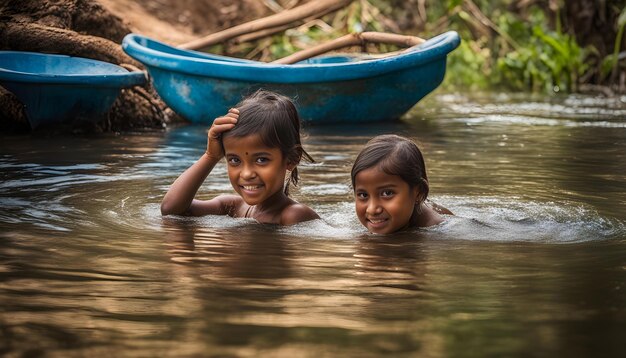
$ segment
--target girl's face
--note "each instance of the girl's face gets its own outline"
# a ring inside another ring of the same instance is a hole
[[[223,139],[223,143],[227,162],[228,174],[231,184],[235,190],[244,200],[248,205],[259,205],[275,194],[283,190],[285,177],[287,170],[291,170],[294,166],[287,163],[279,148],[270,148],[263,143],[259,135],[251,135],[243,137],[227,137]]]
[[[417,188],[410,188],[409,184],[400,177],[395,175],[389,175],[375,166],[361,171],[355,176],[355,205],[357,215],[360,221],[370,232],[378,234],[388,234],[407,228],[414,211],[419,192]]]

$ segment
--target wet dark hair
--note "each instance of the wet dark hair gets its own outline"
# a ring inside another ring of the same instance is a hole
[[[300,129],[300,117],[294,104],[288,97],[272,92],[264,90],[258,90],[241,101],[236,107],[239,111],[239,118],[234,128],[224,133],[222,137],[243,137],[251,135],[259,135],[265,145],[272,148],[279,148],[283,156],[290,163],[296,165],[303,159],[310,162],[314,162],[313,158],[304,150],[301,144]],[[299,178],[297,167],[294,167],[284,189],[285,194],[289,195],[289,184],[297,185]]]
[[[351,172],[352,187],[355,188],[355,179],[357,174],[362,171],[373,167],[377,167],[389,175],[396,175],[402,178],[412,188],[418,187],[420,199],[421,203],[426,199],[429,191],[429,187],[424,160],[421,152],[417,146],[412,140],[396,135],[379,135],[369,141],[357,156],[353,165]]]

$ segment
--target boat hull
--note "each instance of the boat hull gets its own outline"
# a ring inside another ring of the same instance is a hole
[[[441,83],[445,74],[447,54],[458,46],[459,40],[457,33],[448,32],[428,43],[413,48],[405,54],[390,58],[363,60],[354,60],[349,56],[322,57],[292,65],[277,65],[230,58],[177,49],[135,34],[128,35],[124,40],[123,47],[128,54],[146,65],[154,86],[161,97],[175,112],[192,122],[208,124],[234,106],[245,96],[261,88],[278,92],[293,99],[303,121],[314,123],[356,123],[380,121],[399,118]]]

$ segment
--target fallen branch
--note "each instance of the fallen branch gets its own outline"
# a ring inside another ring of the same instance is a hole
[[[508,43],[515,49],[519,49],[521,47],[517,42],[498,26],[489,19],[472,0],[463,0],[465,5],[470,13],[485,27],[494,31],[502,37]]]
[[[344,7],[354,0],[316,0],[294,8],[263,18],[255,20],[229,28],[219,32],[211,34],[205,37],[179,45],[180,48],[197,50],[215,44],[224,42],[239,36],[267,29],[276,28],[307,18],[314,16],[319,17]]]
[[[237,44],[249,42],[262,38],[267,37],[286,30],[292,28],[294,24],[286,24],[286,25],[275,27],[270,28],[250,33],[239,36],[233,39],[231,43]],[[302,23],[299,20],[296,24],[296,27]]]
[[[351,46],[363,46],[368,43],[380,43],[391,44],[404,47],[410,47],[426,42],[421,38],[413,36],[374,32],[364,32],[362,33],[355,33],[343,36],[339,38],[323,44],[318,45],[272,62],[279,64],[292,64],[331,51]]]
[[[267,29],[242,35],[232,39],[230,43],[234,45],[253,41],[261,38],[268,37],[277,33],[282,32],[288,29],[294,28],[298,29],[302,27],[310,27],[317,24],[321,29],[328,28],[330,32],[333,28],[318,18],[314,17],[310,17],[293,23],[277,27]]]

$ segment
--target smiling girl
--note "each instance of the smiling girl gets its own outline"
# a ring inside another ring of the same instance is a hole
[[[358,155],[352,168],[351,174],[352,184],[355,195],[355,206],[357,215],[360,221],[371,233],[382,234],[387,234],[413,227],[426,227],[439,224],[444,220],[441,214],[453,215],[450,211],[427,200],[429,186],[423,157],[417,145],[409,139],[395,135],[381,135],[370,140]]]
[[[298,179],[297,166],[302,158],[313,161],[301,145],[300,132],[300,119],[294,104],[286,97],[267,91],[260,90],[244,100],[224,116],[216,118],[208,133],[207,149],[200,159],[176,179],[163,199],[160,209],[163,215],[183,215],[200,216],[209,214],[253,218],[262,223],[289,225],[320,218],[312,209],[289,198],[289,184],[297,185]],[[239,195],[221,195],[207,201],[194,199],[199,188],[215,166],[224,157],[226,158],[228,175],[232,186]],[[290,177],[285,181],[289,171]]]

